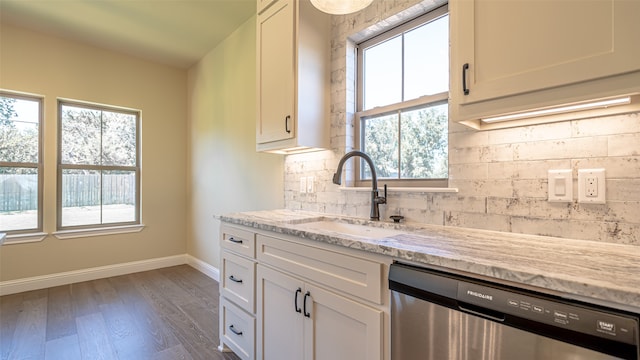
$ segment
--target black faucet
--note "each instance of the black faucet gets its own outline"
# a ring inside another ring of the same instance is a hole
[[[343,166],[346,160],[354,156],[358,156],[363,158],[369,166],[372,174],[371,208],[370,217],[371,220],[379,220],[380,216],[379,211],[379,204],[386,204],[387,188],[387,184],[384,185],[384,197],[378,196],[377,181],[377,174],[372,159],[368,155],[363,152],[357,150],[346,153],[340,160],[336,171],[333,176],[333,183],[339,185],[341,184],[341,175]]]

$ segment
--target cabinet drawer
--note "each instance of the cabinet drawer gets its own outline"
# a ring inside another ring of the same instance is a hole
[[[220,325],[221,327],[220,332],[224,343],[236,353],[242,360],[254,359],[255,339],[255,319],[232,303],[221,297]]]
[[[255,258],[255,233],[242,229],[226,225],[223,225],[221,229],[222,236],[221,240],[221,244],[223,248],[251,258]]]
[[[313,247],[264,235],[257,234],[257,257],[260,262],[278,267],[292,274],[304,277],[317,283],[325,285],[341,291],[378,304],[382,304],[382,264],[372,261],[347,255],[341,253]]]
[[[226,297],[250,313],[254,313],[255,295],[255,263],[252,261],[234,254],[227,251],[223,251],[222,258],[222,275],[220,280],[220,284],[222,289],[222,295]]]

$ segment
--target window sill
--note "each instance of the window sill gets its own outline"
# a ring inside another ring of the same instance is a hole
[[[145,225],[141,224],[139,225],[135,225],[117,226],[101,228],[95,228],[72,230],[65,230],[53,232],[53,234],[56,238],[64,240],[65,239],[70,239],[84,237],[91,237],[96,236],[109,235],[138,232],[142,231]]]
[[[41,232],[36,233],[16,234],[14,235],[0,234],[0,245],[8,245],[28,243],[39,242],[45,239],[48,234]]]
[[[450,188],[428,187],[388,187],[387,190],[389,192],[394,192],[433,193],[456,193],[459,191],[458,188]],[[340,191],[356,191],[354,192],[365,191],[370,192],[372,187],[368,187],[339,187]],[[384,188],[379,187],[378,190],[382,190]]]

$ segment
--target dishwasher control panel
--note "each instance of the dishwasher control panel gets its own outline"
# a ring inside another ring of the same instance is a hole
[[[638,324],[636,319],[576,305],[562,303],[515,292],[508,291],[469,282],[458,281],[457,292],[457,300],[462,302],[500,313],[512,315],[578,332],[618,341],[637,346]]]

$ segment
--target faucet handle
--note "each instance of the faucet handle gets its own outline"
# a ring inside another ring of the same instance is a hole
[[[386,204],[387,194],[387,184],[384,184],[384,196],[377,196],[376,194],[376,200],[375,198],[376,203],[381,204]],[[377,194],[377,191],[376,192]]]

